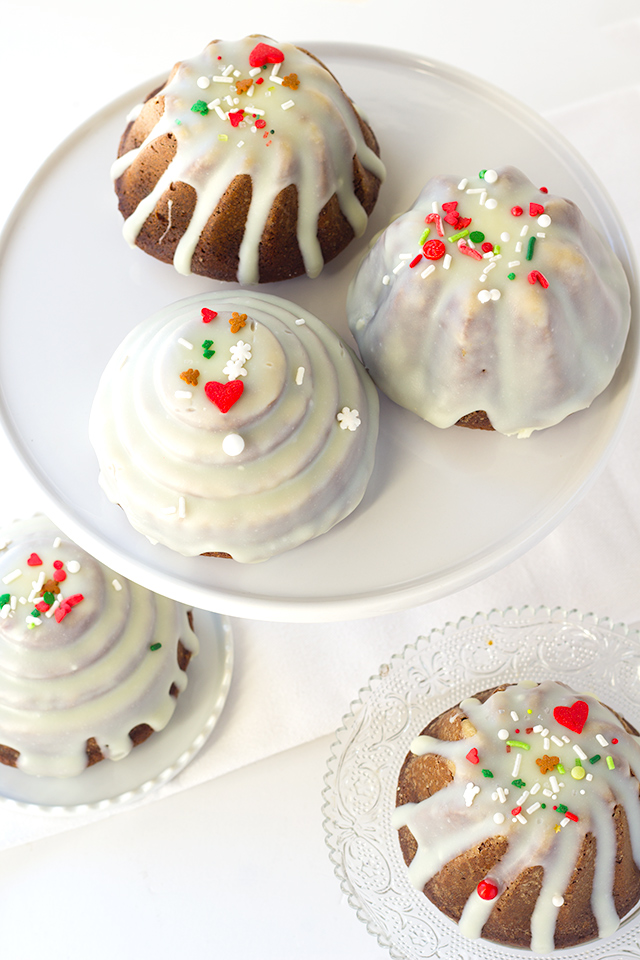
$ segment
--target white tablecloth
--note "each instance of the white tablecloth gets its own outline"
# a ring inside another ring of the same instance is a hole
[[[450,597],[403,612],[367,620],[302,626],[234,620],[236,667],[229,701],[212,737],[198,758],[176,779],[142,805],[106,819],[101,815],[56,819],[0,808],[0,848],[16,882],[0,878],[0,897],[12,916],[9,957],[34,957],[46,945],[49,957],[103,957],[118,947],[122,955],[170,956],[184,934],[192,957],[209,955],[217,938],[221,955],[239,957],[379,956],[379,950],[342,902],[322,845],[319,808],[322,773],[332,732],[370,675],[420,633],[477,611],[529,604],[575,608],[629,623],[640,619],[640,395],[609,462],[588,493],[561,525],[520,559],[489,578]],[[486,5],[458,0],[387,5],[378,0],[247,1],[221,8],[196,0],[175,8],[166,2],[96,5],[63,0],[53,4],[0,1],[0,77],[4,94],[0,224],[34,172],[63,137],[102,105],[215,37],[233,37],[257,30],[285,40],[344,40],[393,46],[452,63],[503,88],[546,116],[582,152],[609,192],[634,240],[640,231],[640,10],[635,0],[539,2],[530,6],[502,0]],[[6,446],[0,460],[0,523],[44,508],[42,495]],[[76,928],[90,936],[89,910],[94,904],[101,923],[128,930],[124,947],[113,931],[81,947],[46,937],[29,926],[30,884],[59,935]],[[135,910],[123,901],[126,890],[147,913],[138,934]],[[70,922],[69,889],[87,915]],[[262,941],[243,928],[250,915],[260,920]],[[172,896],[183,921],[168,918]],[[88,870],[85,884],[71,868]],[[94,849],[89,867],[81,850]],[[213,909],[204,891],[215,891]],[[336,941],[326,925],[341,931]],[[280,889],[293,907],[286,911]]]

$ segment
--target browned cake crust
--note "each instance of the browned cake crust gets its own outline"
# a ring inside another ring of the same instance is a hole
[[[248,174],[234,177],[203,229],[191,262],[192,273],[224,281],[236,281],[239,262],[239,253],[252,196],[252,179]],[[259,282],[271,282],[289,279],[306,273],[296,234],[298,218],[298,193],[295,184],[290,184],[277,195],[266,222],[259,248]],[[173,261],[177,245],[189,225],[196,203],[194,187],[179,181],[171,183],[144,224],[135,242],[138,247],[157,259],[169,263]],[[177,145],[175,137],[169,132],[154,140],[114,183],[120,211],[126,220],[152,190],[175,156]],[[319,213],[317,235],[325,264],[337,256],[354,237],[353,229],[342,212],[335,192]],[[128,124],[120,141],[118,157],[141,145],[164,112],[163,86],[149,95],[139,116]],[[353,156],[353,182],[355,194],[369,217],[377,200],[380,184],[379,178],[364,168],[358,158]],[[369,125],[354,111],[367,146],[379,156],[379,144]],[[327,67],[316,57],[303,50],[330,73]],[[337,84],[346,101],[351,101]]]
[[[508,848],[508,840],[501,836],[492,836],[447,863],[424,887],[423,892],[438,909],[455,921],[459,921],[465,904],[481,880],[489,875],[493,866],[504,856]],[[555,932],[555,947],[564,948],[585,942],[598,936],[598,927],[590,905],[596,857],[596,839],[588,832],[583,841],[572,878],[564,896],[564,903],[558,913]],[[531,942],[531,918],[540,890],[544,872],[542,866],[533,866],[522,871],[517,880],[504,891],[482,930],[483,938],[499,943],[528,948]],[[419,802],[445,787],[453,778],[453,764],[441,756],[430,754],[418,756],[408,752],[401,769],[396,792],[396,806]],[[613,895],[615,909],[621,919],[640,899],[640,871],[634,862],[627,817],[623,807],[617,804],[612,812],[615,824],[616,850]],[[464,739],[474,734],[458,705],[441,714],[427,725],[420,733],[445,741]],[[399,828],[399,840],[405,863],[409,865],[418,851],[416,841],[408,827]],[[472,695],[482,702],[498,690],[506,689],[507,684]],[[628,732],[637,736],[638,732],[627,720],[611,710],[621,721]]]
[[[458,425],[474,429],[480,429],[493,431],[494,429],[486,412],[482,410],[474,411],[460,418],[455,424]]]

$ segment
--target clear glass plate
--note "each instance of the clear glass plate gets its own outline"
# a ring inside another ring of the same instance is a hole
[[[46,512],[75,541],[114,570],[152,590],[201,609],[271,621],[320,622],[388,613],[447,595],[491,574],[526,551],[560,522],[584,494],[609,457],[630,405],[638,358],[636,282],[633,257],[625,229],[597,177],[555,128],[515,99],[472,76],[441,63],[384,48],[322,42],[312,46],[370,120],[389,172],[367,231],[313,281],[305,277],[263,287],[315,313],[352,343],[346,324],[345,292],[370,238],[412,203],[429,177],[442,171],[464,174],[512,162],[535,182],[574,200],[621,257],[633,289],[632,331],[615,380],[589,408],[524,441],[468,429],[440,430],[383,398],[375,469],[363,502],[353,514],[326,534],[266,563],[249,565],[198,557],[189,559],[149,541],[130,526],[122,510],[107,500],[97,482],[97,462],[87,436],[89,411],[101,373],[117,345],[134,325],[174,300],[226,285],[197,276],[186,277],[125,243],[109,172],[129,110],[163,79],[151,79],[97,113],[51,156],[22,196],[0,240],[0,428],[47,498]]]
[[[431,719],[463,698],[505,681],[559,679],[581,692],[592,692],[637,725],[640,720],[640,638],[637,630],[589,615],[548,608],[522,608],[475,615],[419,638],[379,669],[344,718],[331,750],[323,795],[326,839],[341,887],[358,916],[395,960],[529,960],[533,953],[460,937],[455,924],[434,908],[424,895],[410,885],[396,830],[391,825],[398,774],[413,739]],[[611,938],[556,952],[566,958],[586,960],[616,960],[640,958],[640,907],[636,907]]]

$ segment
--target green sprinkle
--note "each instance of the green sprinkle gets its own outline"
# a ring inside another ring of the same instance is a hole
[[[478,175],[480,179],[484,179],[486,172],[487,172],[486,169],[484,169],[480,171]]]
[[[207,359],[211,358],[215,354],[215,350],[211,349],[213,345],[213,340],[206,340],[202,343],[203,353],[203,357]]]
[[[611,756],[607,756],[606,759],[607,765],[610,770],[612,770],[615,768],[615,764],[613,759]]]
[[[495,255],[499,254],[501,249],[500,245],[495,245],[493,249],[493,251],[494,255]]]
[[[10,595],[11,594],[7,593],[0,596],[0,608],[6,604],[10,602]]]
[[[209,109],[207,103],[203,100],[197,100],[191,107],[191,111],[198,113],[204,116],[208,115]]]
[[[515,740],[507,740],[506,745],[518,747],[525,750],[530,750],[530,745],[524,742]]]
[[[275,133],[275,130],[273,129],[268,132],[272,135],[276,134]]]
[[[213,350],[205,350],[203,353],[203,357],[206,359],[210,359],[211,357],[215,355],[215,351]]]
[[[466,229],[456,234],[450,236],[448,239],[450,242],[454,242],[462,238],[469,236],[469,230]]]
[[[48,591],[47,591],[43,594],[43,598],[44,602],[50,605],[54,603],[55,599],[55,595],[52,593]]]
[[[510,280],[514,280],[516,277],[515,273],[512,272],[507,275],[507,278]]]
[[[576,757],[575,762],[575,766],[581,767],[582,765],[580,758]],[[559,772],[563,772],[565,771],[561,771]]]
[[[526,782],[521,779],[516,779],[512,781],[512,785],[516,786],[517,788],[521,789],[526,786]]]
[[[481,231],[475,230],[470,233],[470,239],[474,242],[480,243],[485,240],[485,235]]]
[[[431,232],[429,227],[427,227],[422,234],[419,241],[420,245],[423,245]]]
[[[546,803],[541,803],[541,807],[542,809],[546,809]]]
[[[565,774],[565,770],[564,766],[560,763],[559,762],[556,766],[557,771],[561,774]]]
[[[601,759],[601,755],[595,755],[591,757],[590,756],[589,761],[592,765],[596,763]]]
[[[534,235],[529,238],[526,256],[526,258],[528,261],[532,260],[536,238]]]
[[[181,125],[182,123],[182,121],[180,119],[176,119],[175,121],[176,125]]]
[[[39,618],[40,616],[40,611],[34,608],[31,612],[31,614],[30,615],[36,618]]]
[[[562,804],[558,804],[556,808],[558,812],[562,813],[566,813],[568,809],[567,805]]]
[[[162,644],[158,642],[151,645],[150,644],[150,649],[151,651],[155,651],[161,648]]]
[[[493,774],[490,770],[486,769],[483,769],[482,772],[483,775],[488,778],[493,778]]]

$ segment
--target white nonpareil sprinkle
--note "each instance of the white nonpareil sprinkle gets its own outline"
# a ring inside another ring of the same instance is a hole
[[[2,583],[8,584],[19,578],[22,575],[22,571],[20,569],[16,569],[2,578]]]
[[[587,754],[583,751],[579,745],[575,744],[574,743],[573,748],[574,751],[581,760],[587,760]]]
[[[438,212],[438,205],[436,201],[432,201],[432,212],[437,214]]]
[[[244,142],[245,141],[241,140],[237,143],[237,147],[240,148],[244,146]]]
[[[430,264],[429,266],[422,271],[420,275],[423,279],[427,277],[432,273],[434,272],[436,268],[434,264]]]
[[[57,536],[54,540],[52,545],[54,549],[58,549],[60,547],[61,543],[61,538]]]
[[[210,83],[209,77],[204,76],[200,76],[197,81],[197,86],[201,89],[205,89],[209,87]]]
[[[230,433],[223,438],[222,445],[223,451],[229,456],[234,457],[239,455],[244,450],[245,442],[243,438],[239,435],[234,433]]]
[[[183,338],[178,338],[178,343],[179,343],[186,348],[190,350],[194,349],[193,348],[193,344],[185,339]]]
[[[112,582],[112,585],[115,591],[118,592],[122,590],[122,586],[118,580],[114,579]]]
[[[550,749],[550,741],[548,737],[544,737],[543,742],[543,749],[546,750]]]
[[[67,571],[71,573],[77,573],[82,568],[79,562],[75,560],[72,560],[67,563]]]
[[[519,717],[516,711],[512,710],[510,716],[511,714],[511,717],[514,722],[518,722],[519,721]]]
[[[528,233],[529,228],[528,224],[525,224],[522,228],[520,232],[520,236],[523,237]]]
[[[521,766],[522,758],[522,753],[516,754],[514,765],[512,772],[512,777],[517,777]]]
[[[563,896],[559,895],[554,895],[551,899],[552,905],[559,908],[564,904],[564,900]]]
[[[491,299],[489,290],[482,290],[478,293],[477,298],[480,302],[485,303]]]
[[[446,254],[443,260],[443,269],[447,269],[448,270],[452,261],[452,257],[450,254]]]
[[[487,199],[485,204],[485,208],[491,210],[496,209],[497,205],[497,200],[494,198],[490,198],[488,199]]]
[[[509,737],[509,732],[507,729],[503,728],[498,731],[497,735],[500,740],[507,740]]]
[[[597,742],[602,746],[607,746],[609,745],[607,740],[606,739],[602,734],[598,733],[596,737]]]
[[[538,724],[533,727],[533,732],[536,733],[541,733],[543,729],[542,725]],[[516,264],[509,263],[508,265],[511,266]]]
[[[176,390],[174,396],[179,399],[190,399],[193,395],[191,391],[181,390]]]
[[[568,818],[564,817],[560,822],[560,826],[563,827],[567,826],[571,821]]]
[[[493,169],[487,169],[484,174],[484,179],[486,183],[493,184],[498,180],[498,176],[497,172]]]
[[[298,325],[305,325],[305,321],[304,318],[299,318],[295,320],[295,324]]]
[[[557,780],[555,776],[553,774],[549,779],[550,785],[553,792],[553,793],[557,793],[559,790],[559,785]]]
[[[303,366],[299,366],[296,373],[295,381],[297,385],[302,385],[304,379],[305,369]]]
[[[296,104],[293,100],[288,100],[281,104],[281,108],[284,110],[287,110],[291,108]]]
[[[468,179],[464,178],[458,185],[458,189],[461,190],[465,190],[468,184]]]
[[[260,67],[254,67],[256,68],[252,68],[249,72],[249,76],[253,77],[256,76],[262,72]]]
[[[590,773],[589,772],[586,776],[586,780],[589,781],[593,780],[593,775]]]
[[[390,279],[389,275],[384,275],[382,279],[382,281],[383,285],[387,285],[390,283]]]
[[[546,214],[542,214],[537,220],[540,227],[546,228],[551,224],[551,220],[550,216]]]
[[[505,816],[501,812],[497,812],[493,815],[493,819],[496,824],[501,824],[505,821]]]

